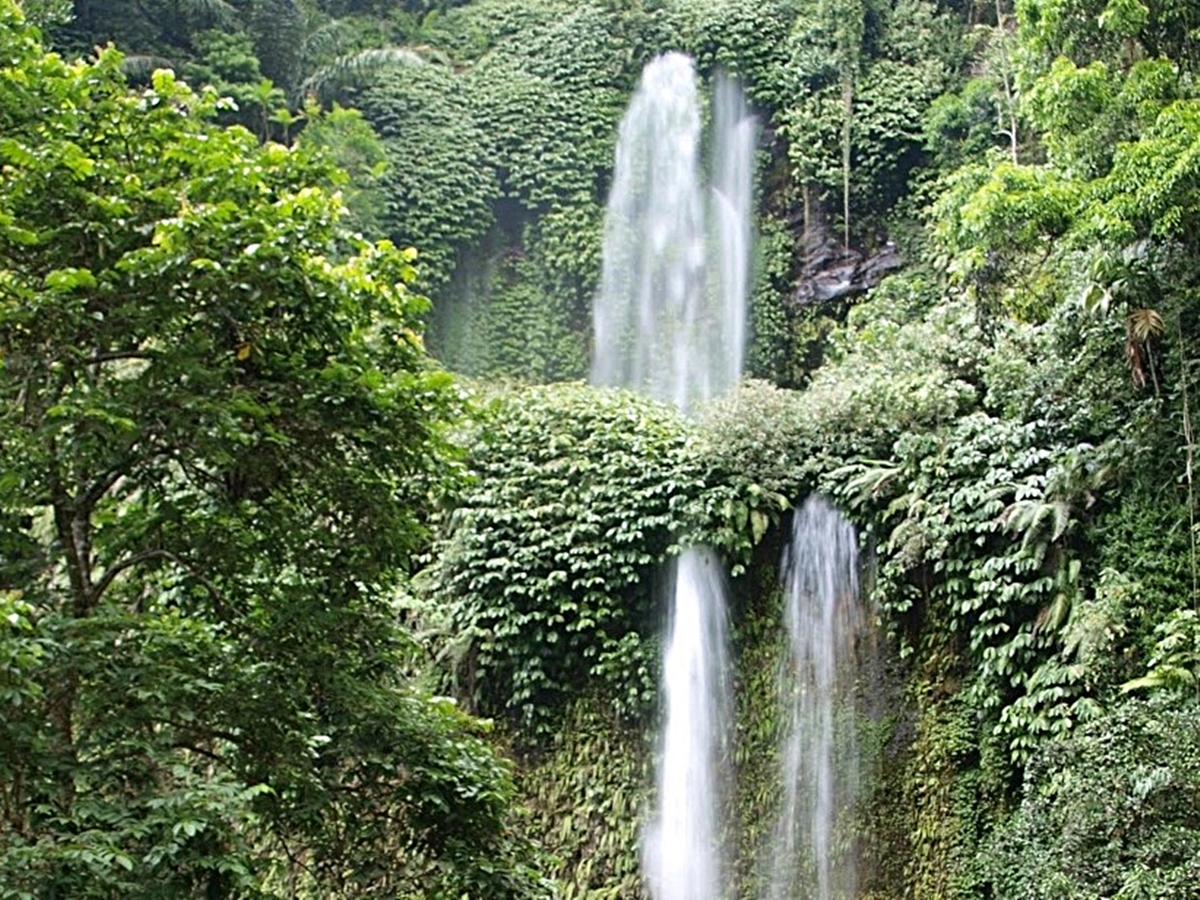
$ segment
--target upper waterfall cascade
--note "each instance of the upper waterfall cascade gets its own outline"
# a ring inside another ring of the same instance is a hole
[[[701,113],[693,63],[687,56],[671,52],[649,63],[619,129],[614,178],[605,217],[601,283],[594,305],[593,383],[626,387],[687,410],[730,389],[742,374],[749,288],[751,177],[756,126],[734,81],[720,77],[713,98],[710,177],[703,177]]]

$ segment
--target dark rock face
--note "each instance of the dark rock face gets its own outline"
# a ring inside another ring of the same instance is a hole
[[[888,242],[878,251],[866,257],[855,249],[847,249],[831,243],[823,243],[815,248],[809,248],[808,258],[793,297],[794,302],[800,306],[848,299],[863,294],[880,283],[885,276],[901,268],[902,263],[894,243]]]

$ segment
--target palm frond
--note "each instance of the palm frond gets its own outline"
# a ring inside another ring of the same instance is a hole
[[[180,4],[183,15],[192,14],[212,20],[227,22],[238,19],[239,14],[236,8],[225,0],[185,0]]]
[[[333,19],[306,33],[301,48],[301,58],[311,61],[335,54],[341,55],[353,33],[351,26],[343,19]]]
[[[1143,308],[1135,310],[1128,315],[1126,320],[1127,334],[1125,349],[1126,364],[1136,387],[1143,388],[1146,384],[1148,342],[1162,334],[1165,328],[1161,315],[1157,310]]]
[[[1127,318],[1127,325],[1130,337],[1139,342],[1143,342],[1162,335],[1165,330],[1164,320],[1159,312],[1153,309],[1143,308],[1132,311]]]
[[[396,67],[409,67],[425,65],[425,60],[410,48],[390,47],[363,50],[341,56],[309,75],[301,84],[300,88],[302,96],[313,95],[320,101],[327,101],[336,90],[362,81],[384,70]]]

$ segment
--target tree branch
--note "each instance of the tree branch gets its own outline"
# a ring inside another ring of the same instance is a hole
[[[82,361],[88,365],[94,365],[123,360],[134,360],[155,361],[159,355],[146,351],[132,350],[128,351],[96,352]]]
[[[134,554],[114,564],[99,578],[91,592],[90,608],[94,608],[115,579],[124,571],[154,559],[166,559],[176,564],[190,577],[196,580],[204,587],[212,602],[214,610],[220,618],[225,618],[225,607],[220,592],[214,583],[197,572],[176,554],[168,550],[154,549]]]
[[[124,473],[124,466],[112,469],[97,478],[82,494],[77,501],[77,509],[89,517],[95,506],[109,489],[119,480]]]
[[[206,757],[224,765],[228,764],[226,758],[217,752],[205,749],[195,744],[184,741],[176,741],[171,745],[176,749],[185,749]]]

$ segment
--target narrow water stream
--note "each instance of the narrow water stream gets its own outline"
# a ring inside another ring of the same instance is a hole
[[[813,494],[795,514],[792,535],[782,563],[788,650],[780,669],[778,687],[787,729],[780,754],[784,801],[771,858],[769,900],[850,900],[856,893],[855,853],[849,819],[858,795],[860,759],[856,728],[857,643],[863,624],[858,581],[858,549],[854,527],[826,500]]]

